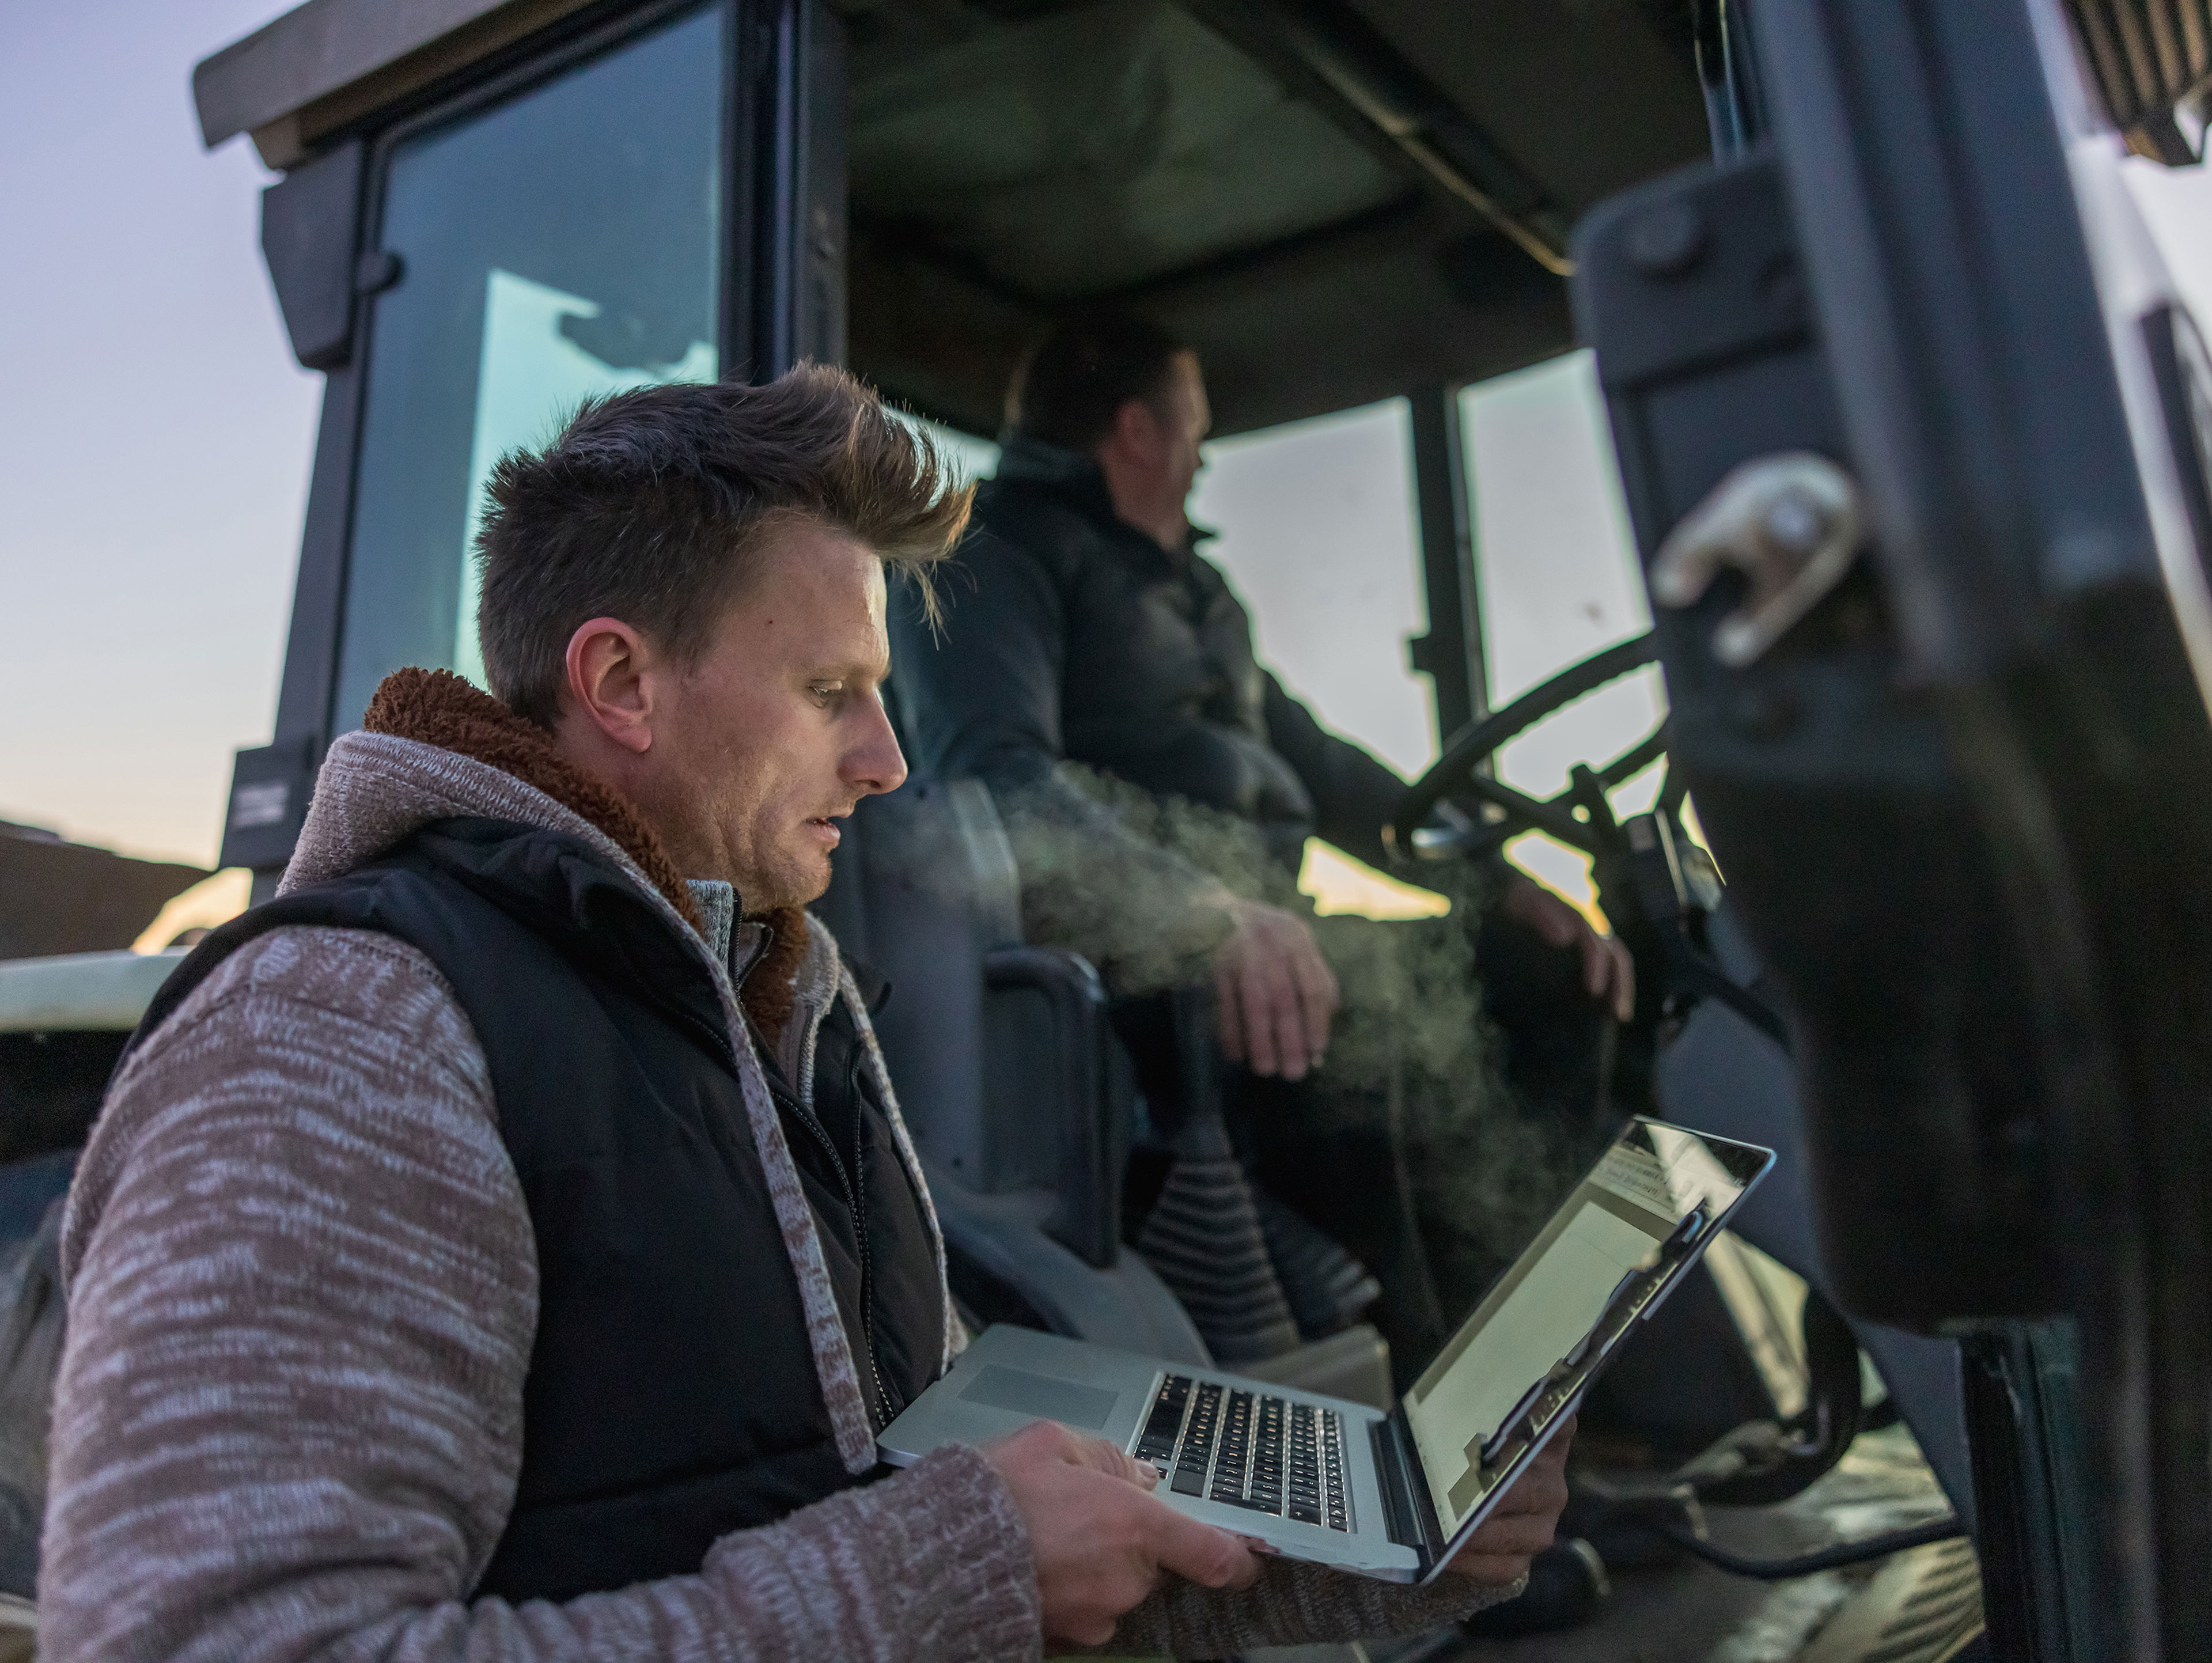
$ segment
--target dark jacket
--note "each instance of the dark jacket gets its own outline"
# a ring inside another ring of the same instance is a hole
[[[557,1599],[697,1570],[709,1546],[726,1532],[773,1521],[853,1484],[818,1384],[801,1299],[751,1132],[724,1009],[709,966],[627,875],[578,837],[501,821],[466,817],[428,824],[382,859],[257,908],[212,934],[177,971],[143,1020],[148,1034],[229,953],[269,929],[309,923],[381,931],[419,948],[448,980],[483,1045],[505,1144],[526,1201],[538,1259],[539,1318],[524,1389],[523,1459],[514,1506],[478,1593]],[[764,1045],[769,1085],[817,1229],[871,1418],[878,1428],[938,1373],[945,1329],[933,1241],[885,1114],[862,1067],[858,1019],[839,998],[793,1050],[806,1061],[807,1090],[795,1089]]]
[[[1116,516],[1103,476],[1091,458],[1017,437],[1007,444],[995,478],[979,488],[972,529],[943,588],[948,615],[940,636],[909,605],[893,608],[895,683],[911,750],[921,767],[942,777],[981,777],[1000,797],[1053,791],[1052,768],[1063,759],[1089,765],[1161,796],[1179,797],[1229,812],[1259,828],[1274,857],[1294,872],[1310,834],[1374,864],[1384,859],[1379,833],[1404,786],[1396,774],[1355,745],[1325,731],[1255,658],[1249,617],[1218,570],[1193,549],[1173,554]],[[1093,825],[1096,859],[1114,859],[1113,827]]]

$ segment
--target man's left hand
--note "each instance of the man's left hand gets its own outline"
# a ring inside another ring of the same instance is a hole
[[[1582,957],[1585,987],[1592,999],[1609,998],[1613,1015],[1625,1023],[1632,1018],[1635,1006],[1634,965],[1631,954],[1616,938],[1599,934],[1576,908],[1522,873],[1514,872],[1501,901],[1504,914],[1530,930],[1554,948],[1578,947]]]
[[[1576,1423],[1571,1418],[1556,1434],[1445,1568],[1450,1572],[1486,1586],[1507,1586],[1528,1573],[1533,1557],[1553,1543],[1555,1528],[1569,1496],[1564,1470]]]

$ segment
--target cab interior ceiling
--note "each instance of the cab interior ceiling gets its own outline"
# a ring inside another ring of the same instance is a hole
[[[1425,385],[1472,381],[1553,356],[1572,341],[1561,266],[1573,220],[1604,195],[1710,154],[1687,0],[830,0],[847,29],[849,97],[849,360],[855,369],[920,411],[980,435],[999,431],[1006,380],[1022,349],[1055,316],[1106,303],[1150,316],[1194,346],[1204,360],[1218,434],[1232,434],[1369,403]]]

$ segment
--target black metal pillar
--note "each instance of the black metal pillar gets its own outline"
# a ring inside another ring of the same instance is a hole
[[[1793,1006],[1809,1162],[1830,1286],[1855,1315],[1966,1340],[1968,1415],[1993,1654],[2005,1663],[2182,1663],[2212,1649],[2212,960],[2211,628],[2199,628],[2212,508],[2187,512],[2172,482],[2196,452],[2195,424],[2148,405],[2145,340],[2166,335],[2129,281],[2101,293],[2092,247],[2124,199],[2080,94],[2071,38],[2048,0],[1756,0],[1773,141],[1724,166],[1658,180],[1591,212],[1577,239],[1576,307],[1608,398],[1630,506],[1645,559],[1735,469],[1810,450],[1850,471],[1864,494],[1869,535],[1855,574],[1771,655],[1724,660],[1714,628],[1730,596],[1656,609],[1680,769],[1730,877],[1730,896]]]
[[[2021,1448],[2012,1462],[2019,1577],[2034,1617],[2012,1640],[2083,1663],[2174,1663],[2211,1656],[2212,1459],[2212,1071],[2202,1040],[2212,1012],[2212,973],[2197,948],[2212,913],[2212,734],[2204,702],[2212,646],[2200,624],[2203,560],[2172,497],[2172,442],[2142,422],[2142,302],[2091,252],[2112,222],[2096,180],[2079,47],[2052,0],[1758,0],[1758,45],[1802,264],[1853,468],[1872,507],[1869,558],[1895,628],[1896,677],[1939,721],[1972,856],[1995,881],[1974,909],[1887,878],[1854,907],[1860,941],[1872,944],[1883,894],[1977,932],[1917,976],[1929,991],[1960,985],[1976,962],[2009,980],[2008,1005],[1965,1028],[1976,1057],[1850,1094],[1850,1142],[1919,1154],[1941,1116],[1965,1134],[1949,1195],[1974,1194],[1993,1226],[1956,1265],[1952,1318],[2064,1314],[2079,1345],[2060,1368],[2043,1336],[1977,1353],[2016,1404]],[[2043,1286],[1973,1275],[1973,1258],[1990,1270],[2035,1265]],[[1848,1148],[1838,1114],[1826,1147]]]
[[[1962,1381],[1978,1514],[1977,1539],[1992,1658],[2002,1663],[2062,1663],[2097,1654],[2087,1612],[2099,1597],[2088,1523],[2078,1502],[2087,1481],[2078,1410],[2079,1338],[2071,1323],[2058,1321],[1979,1324],[1965,1339]]]
[[[1440,741],[1448,746],[1453,734],[1488,713],[1488,690],[1468,479],[1455,387],[1433,385],[1417,389],[1410,395],[1413,453],[1429,632],[1408,641],[1408,659],[1413,669],[1431,677]]]
[[[846,228],[845,85],[843,27],[819,0],[770,0],[763,4],[738,3],[732,133],[749,112],[750,151],[732,139],[731,258],[735,281],[725,281],[726,364],[755,381],[769,380],[801,361],[840,363],[845,355],[844,242]]]

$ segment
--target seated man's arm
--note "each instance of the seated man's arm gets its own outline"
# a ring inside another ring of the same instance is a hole
[[[1393,769],[1352,743],[1325,730],[1302,702],[1291,696],[1271,672],[1266,678],[1263,711],[1271,745],[1290,762],[1314,801],[1316,835],[1346,853],[1378,869],[1389,869],[1381,829],[1392,815],[1407,784]]]
[[[1040,561],[988,531],[978,531],[963,545],[957,566],[939,583],[947,616],[933,630],[910,592],[892,598],[893,683],[905,721],[905,737],[920,769],[945,780],[975,777],[988,786],[1007,825],[1021,868],[1024,908],[1036,938],[1085,954],[1110,973],[1156,961],[1164,953],[1200,962],[1227,931],[1221,885],[1192,864],[1142,838],[1057,770],[1065,759],[1060,704],[1067,622],[1059,586]],[[1136,980],[1158,982],[1162,976],[1139,972]]]
[[[915,1470],[717,1542],[697,1573],[557,1604],[470,1598],[507,1521],[520,1462],[522,1387],[536,1323],[536,1263],[526,1209],[497,1130],[483,1055],[447,984],[414,949],[365,932],[276,931],[238,951],[144,1045],[118,1078],[78,1172],[64,1243],[70,1318],[53,1415],[39,1648],[51,1663],[115,1658],[337,1659],[532,1663],[539,1659],[1008,1658],[1036,1654],[1041,1622],[1026,1529],[1006,1485],[975,1453],[944,1451]]]
[[[971,531],[948,573],[937,580],[944,620],[933,627],[910,586],[894,594],[889,610],[893,652],[893,680],[906,719],[906,739],[921,769],[942,778],[978,777],[997,792],[1035,786],[1046,780],[1062,757],[1061,691],[1067,625],[1062,598],[1052,575],[1039,561],[988,531]]]
[[[1032,938],[1081,953],[1099,967],[1118,992],[1142,992],[1203,979],[1211,962],[1227,1054],[1263,1074],[1301,1077],[1325,1049],[1338,989],[1304,919],[1233,894],[1198,866],[1143,839],[1057,771],[1065,756],[1060,708],[1067,622],[1059,585],[1036,558],[986,531],[963,543],[959,563],[943,586],[948,616],[941,632],[933,630],[912,594],[896,597],[891,608],[894,680],[915,760],[942,779],[979,778],[988,785],[1005,821],[1021,873],[1024,922]]]

